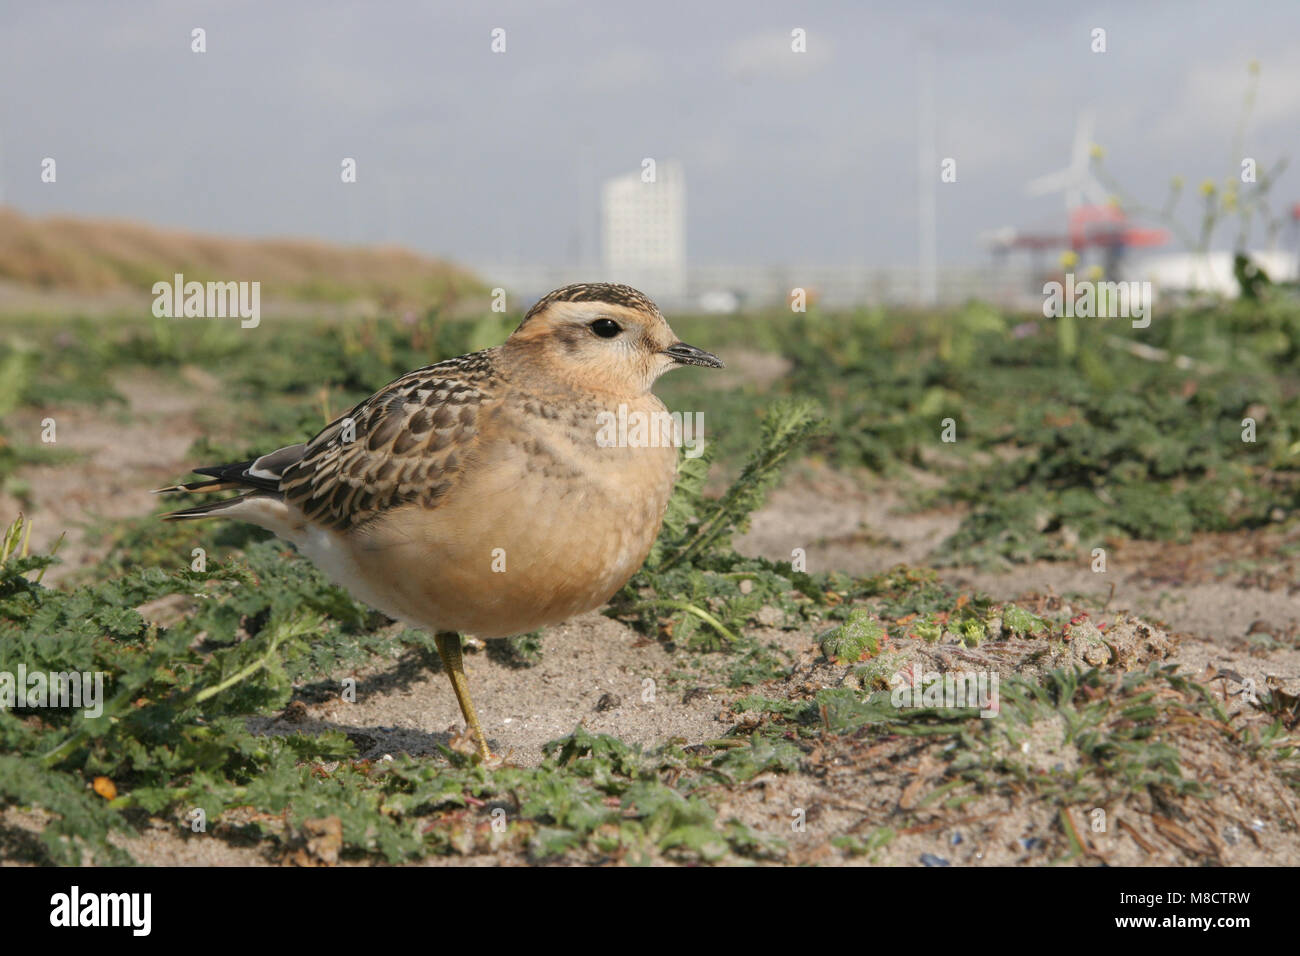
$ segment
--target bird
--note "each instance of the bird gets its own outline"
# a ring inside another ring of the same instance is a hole
[[[168,520],[230,518],[262,527],[288,542],[353,597],[396,620],[432,634],[480,762],[493,758],[470,695],[462,654],[462,634],[489,639],[527,633],[603,606],[643,564],[660,530],[677,471],[678,449],[660,431],[628,429],[621,440],[610,441],[609,416],[668,416],[666,406],[650,389],[663,373],[681,366],[724,368],[719,356],[679,341],[654,301],[628,285],[580,282],[556,290],[537,300],[503,344],[425,366],[392,381],[304,442],[283,447],[251,460],[192,469],[201,479],[156,490],[161,494],[240,493],[163,515]]]

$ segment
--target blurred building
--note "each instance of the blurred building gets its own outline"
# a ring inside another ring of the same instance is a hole
[[[1169,254],[1150,258],[1137,265],[1134,277],[1151,280],[1157,292],[1180,293],[1195,293],[1206,292],[1235,299],[1241,291],[1234,270],[1234,254],[1226,250],[1206,253]],[[1251,250],[1248,254],[1252,261],[1274,282],[1295,282],[1298,277],[1298,266],[1295,255],[1288,252]]]
[[[646,182],[640,170],[605,181],[601,189],[601,243],[604,278],[641,289],[654,298],[669,303],[680,302],[687,294],[686,245],[685,226],[686,204],[684,174],[681,165],[673,160],[656,163],[654,181]]]

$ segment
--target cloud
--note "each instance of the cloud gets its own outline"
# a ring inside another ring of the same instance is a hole
[[[833,59],[833,45],[828,32],[806,27],[806,52],[795,53],[792,48],[792,31],[768,31],[748,35],[735,41],[727,50],[725,62],[728,73],[738,80],[750,80],[761,77],[768,78],[795,79],[811,75],[829,64]]]
[[[1189,68],[1177,101],[1157,128],[1158,136],[1176,141],[1195,135],[1202,138],[1208,125],[1212,125],[1228,136],[1235,128],[1244,108],[1249,79],[1246,62],[1235,58],[1215,63],[1199,63]],[[1290,49],[1276,51],[1263,61],[1260,73],[1258,94],[1250,118],[1249,129],[1258,130],[1281,126],[1293,129],[1300,125],[1300,46],[1293,45]]]
[[[660,57],[647,50],[626,48],[620,48],[605,53],[586,63],[582,70],[583,89],[587,92],[609,94],[647,88],[664,74],[664,65]]]

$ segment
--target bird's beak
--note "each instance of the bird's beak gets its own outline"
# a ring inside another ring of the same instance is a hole
[[[724,368],[724,363],[714,354],[681,342],[677,342],[665,349],[662,353],[669,356],[680,365],[693,365],[714,368]]]

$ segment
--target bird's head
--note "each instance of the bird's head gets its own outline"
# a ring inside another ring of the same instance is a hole
[[[679,341],[652,300],[626,285],[598,283],[569,285],[544,296],[530,310],[502,348],[506,353],[526,357],[528,366],[538,368],[573,384],[621,395],[639,395],[649,391],[655,380],[667,370],[686,364],[722,369],[723,364],[717,356]]]

